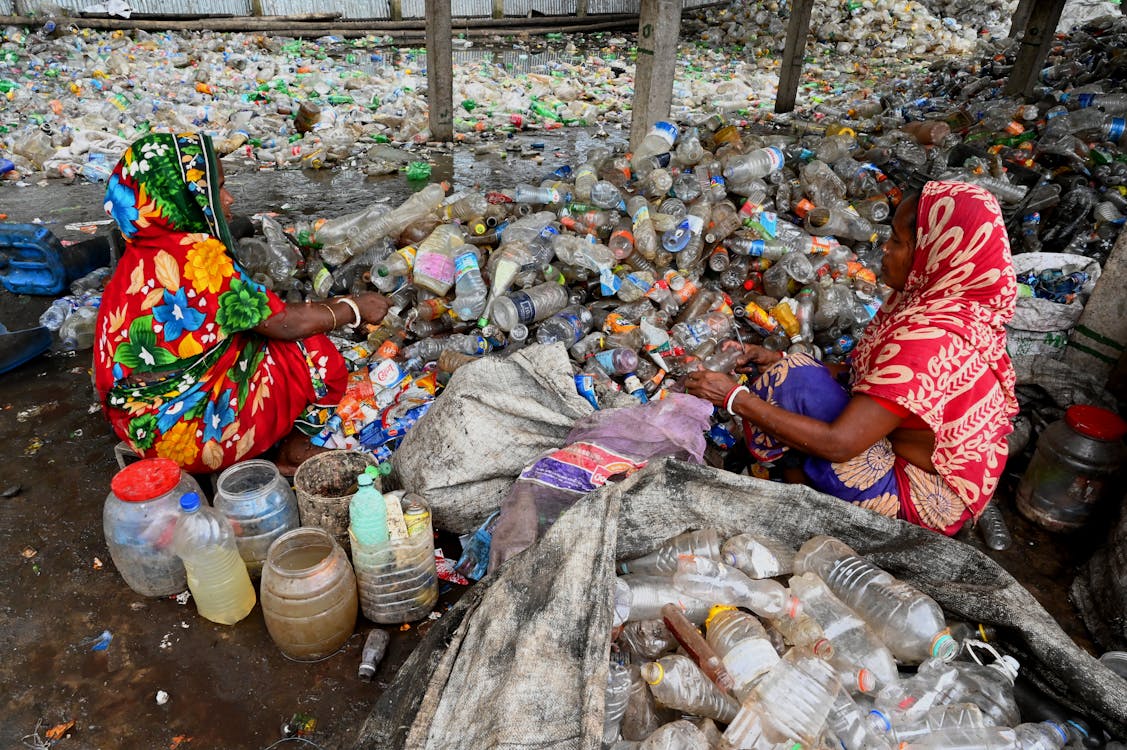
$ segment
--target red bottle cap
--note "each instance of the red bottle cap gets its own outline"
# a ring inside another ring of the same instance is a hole
[[[118,472],[111,481],[111,489],[116,497],[125,502],[138,502],[147,501],[168,493],[176,487],[181,478],[181,468],[175,461],[165,458],[151,458],[137,461]]]
[[[1066,410],[1065,420],[1069,427],[1083,435],[1095,439],[1106,441],[1119,441],[1127,432],[1127,423],[1118,415],[1105,409],[1089,405],[1073,405]]]

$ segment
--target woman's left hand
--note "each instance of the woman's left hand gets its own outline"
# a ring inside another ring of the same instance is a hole
[[[737,384],[735,380],[726,374],[703,369],[689,373],[685,380],[685,388],[687,393],[711,402],[715,405],[723,407],[727,396]]]
[[[360,311],[361,322],[372,324],[379,324],[386,315],[389,309],[389,302],[384,295],[374,292],[363,292],[352,296]]]

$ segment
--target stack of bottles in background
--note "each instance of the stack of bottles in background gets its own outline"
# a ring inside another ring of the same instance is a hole
[[[762,749],[831,747],[852,750],[920,748],[976,750],[1055,750],[1084,739],[1084,721],[1049,721],[1037,711],[1023,717],[1017,706],[1014,685],[1021,665],[975,638],[979,634],[964,623],[947,623],[938,604],[926,594],[875,565],[836,538],[821,536],[806,541],[797,552],[774,540],[746,533],[725,540],[718,529],[701,529],[667,539],[646,557],[624,562],[615,590],[613,643],[607,690],[604,747],[664,747],[667,734],[680,737],[678,747],[717,747]]]
[[[61,351],[85,351],[93,347],[96,315],[101,301],[101,293],[110,274],[109,267],[95,270],[71,283],[70,294],[57,299],[40,315],[39,323],[57,334]]]

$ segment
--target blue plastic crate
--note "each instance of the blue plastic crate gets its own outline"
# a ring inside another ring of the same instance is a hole
[[[109,264],[109,243],[104,241],[79,243],[65,248],[48,227],[35,224],[0,223],[0,284],[13,293],[52,296],[62,294],[71,282],[95,269]]]

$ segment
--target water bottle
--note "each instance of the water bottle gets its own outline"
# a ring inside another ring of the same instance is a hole
[[[625,204],[621,193],[617,186],[606,180],[599,180],[592,188],[590,192],[589,199],[590,203],[602,209],[608,209],[625,210]]]
[[[374,486],[372,477],[366,473],[357,476],[358,489],[349,502],[350,535],[361,545],[372,545],[387,542],[389,537],[387,513],[385,499],[381,492]]]
[[[637,750],[708,750],[713,747],[704,731],[699,728],[688,720],[682,719],[661,726],[648,736],[637,746]],[[610,750],[630,750],[630,748],[620,745],[616,745]]]
[[[588,152],[587,161],[576,170],[574,181],[574,194],[577,201],[584,203],[590,201],[592,189],[598,180],[598,172],[609,155],[605,148],[595,148]]]
[[[813,746],[823,729],[836,695],[841,687],[838,677],[829,663],[803,648],[797,648],[789,651],[758,684],[724,734],[724,739],[735,747],[752,747],[745,740],[749,729],[759,727],[764,739],[770,742],[799,741],[805,746]]]
[[[515,202],[542,205],[549,205],[561,203],[561,197],[558,191],[553,188],[547,187],[538,187],[522,184],[516,186],[513,190],[513,198]]]
[[[542,344],[561,342],[568,348],[578,342],[585,334],[591,330],[593,319],[591,312],[585,307],[581,305],[570,305],[541,323],[537,331],[537,341]]]
[[[93,347],[96,320],[98,312],[96,307],[80,307],[69,315],[58,330],[60,340],[64,351],[84,351]]]
[[[487,200],[481,192],[473,192],[461,196],[442,205],[439,212],[442,218],[449,220],[458,220],[464,223],[468,221],[481,217],[486,213],[488,206]]]
[[[646,157],[671,151],[679,135],[679,131],[675,124],[663,121],[656,121],[643,140],[634,151],[631,161],[631,166],[639,165]]]
[[[626,740],[643,741],[662,726],[662,718],[653,695],[647,683],[641,676],[639,666],[631,665],[629,669],[630,673],[630,683],[627,703],[620,727],[621,736]],[[655,656],[645,660],[650,661],[659,657]]]
[[[868,716],[871,725],[879,734],[891,736],[903,746],[934,732],[947,731],[956,728],[980,728],[986,726],[982,712],[976,705],[969,703],[950,704],[934,706],[914,721],[902,720],[894,726],[882,712],[876,709],[870,710]]]
[[[642,557],[620,563],[618,568],[621,573],[671,576],[678,571],[678,558],[682,555],[693,555],[707,558],[718,559],[720,554],[720,534],[718,530],[710,528],[706,529],[688,531],[665,540],[652,552]]]
[[[710,220],[711,212],[711,204],[703,199],[692,204],[686,218],[688,233],[688,239],[677,258],[677,267],[683,271],[694,269],[700,261],[703,248],[703,230]]]
[[[459,254],[464,241],[460,228],[456,225],[444,224],[438,226],[417,248],[412,278],[414,284],[433,293],[437,296],[445,296],[453,285],[456,277],[455,255]]]
[[[477,254],[472,246],[464,245],[459,249],[470,248],[465,252],[459,252],[454,259],[456,275],[455,289],[456,295],[451,308],[460,320],[468,322],[476,321],[485,311],[487,292],[487,288],[481,275]]]
[[[838,694],[829,712],[827,719],[827,727],[835,735],[843,750],[892,750],[893,742],[888,730],[882,731],[882,726],[873,721],[870,713],[857,704],[848,691],[842,690]]]
[[[383,260],[373,264],[370,275],[371,283],[382,292],[387,293],[393,291],[401,280],[411,275],[417,252],[417,248],[413,246],[408,246],[398,250]]]
[[[742,701],[746,698],[757,681],[779,661],[779,656],[772,645],[762,624],[754,617],[731,606],[719,605],[713,607],[705,624],[707,641],[720,657],[725,668],[733,679],[732,693]]]
[[[696,127],[690,127],[683,132],[680,140],[676,148],[676,158],[678,163],[684,166],[692,166],[698,163],[705,155],[705,151],[701,143],[699,135],[699,129]]]
[[[715,604],[724,604],[746,608],[760,616],[777,617],[784,615],[795,617],[800,612],[798,601],[780,584],[772,580],[752,580],[737,570],[709,558],[683,554],[679,559],[677,570],[673,577],[673,585],[684,594]]]
[[[557,257],[564,262],[577,268],[585,268],[598,273],[614,265],[615,259],[609,248],[599,243],[589,241],[581,236],[560,234],[555,237],[552,244]]]
[[[657,700],[664,705],[686,713],[711,718],[726,723],[730,722],[739,710],[739,704],[710,681],[689,657],[674,654],[662,657],[658,660],[644,664],[641,668],[641,673]]]
[[[1061,726],[1053,722],[1046,722],[1022,724],[1013,728],[1007,727],[954,728],[924,736],[904,746],[905,750],[1059,750],[1069,742],[1069,735]]]
[[[640,195],[634,195],[627,200],[627,210],[632,220],[635,250],[648,260],[654,260],[658,249],[658,241],[651,217],[649,203],[645,197]]]
[[[622,376],[636,371],[639,360],[636,350],[619,347],[595,353],[592,358],[592,362],[601,369],[609,376],[614,377]]]
[[[623,593],[626,601],[623,605],[627,612],[626,621],[631,622],[642,620],[657,620],[661,618],[661,610],[664,605],[670,603],[677,604],[682,610],[687,619],[696,624],[703,624],[713,603],[689,595],[681,591],[669,576],[639,575],[630,574],[618,578],[624,588]]]
[[[947,628],[941,609],[935,601],[909,584],[897,579],[858,555],[845,543],[828,536],[814,536],[802,546],[793,564],[797,573],[813,573],[822,579],[832,593],[861,617],[901,663],[915,665],[932,657],[950,661],[960,649]]]
[[[822,628],[826,637],[834,647],[833,662],[849,690],[866,692],[864,683],[869,680],[864,673],[868,672],[880,688],[895,683],[898,677],[895,661],[891,653],[864,621],[834,595],[822,580],[811,572],[790,577],[790,592],[801,601],[803,611],[809,614]]]
[[[993,550],[1002,551],[1010,548],[1012,544],[1012,538],[999,508],[996,499],[992,499],[984,508],[978,522],[979,530],[987,547]]]
[[[398,207],[389,211],[386,206],[379,204],[360,212],[328,221],[317,230],[315,239],[322,244],[321,253],[323,259],[331,265],[338,266],[350,257],[363,252],[384,237],[398,235],[408,226],[434,211],[440,204],[445,194],[444,188],[439,184],[431,184],[411,196]]]
[[[491,313],[491,321],[504,331],[510,332],[518,325],[527,325],[538,322],[561,311],[568,304],[567,288],[554,282],[546,282],[537,286],[496,298]]]
[[[1019,662],[1008,655],[988,665],[965,662],[952,662],[959,676],[956,690],[952,702],[972,702],[981,709],[988,724],[999,726],[1015,726],[1020,720],[1020,714],[1014,696],[1014,682],[1019,670]]]
[[[481,335],[465,334],[453,334],[442,338],[426,338],[406,347],[402,351],[403,356],[408,360],[417,360],[421,362],[435,362],[443,351],[452,350],[471,355],[481,355],[486,353],[491,349],[489,344]]]
[[[753,579],[771,578],[792,573],[794,564],[795,552],[783,544],[745,533],[728,539],[721,547],[721,562],[737,569]]]
[[[633,662],[655,660],[668,653],[672,653],[678,646],[677,640],[669,631],[662,619],[624,622],[618,641],[631,655]],[[622,587],[629,596],[629,586],[623,583],[621,579],[616,579],[616,596]]]
[[[783,168],[785,161],[784,151],[776,147],[769,147],[757,149],[747,154],[731,154],[724,161],[723,175],[730,182],[745,183],[751,180],[764,177]]]
[[[183,514],[177,522],[173,538],[173,549],[182,560],[186,571],[188,585],[201,616],[217,624],[233,625],[248,615],[256,603],[256,595],[244,562],[238,552],[234,532],[226,518],[219,512],[202,505],[198,493],[190,492],[180,498],[180,507]]]
[[[732,330],[732,321],[730,316],[725,313],[717,311],[708,313],[700,317],[675,324],[670,332],[672,340],[687,351],[694,351],[706,341],[719,341],[730,337]]]
[[[42,314],[39,319],[39,324],[53,331],[58,331],[72,311],[73,309],[71,301],[65,297],[54,300],[51,304]]]
[[[614,742],[619,735],[620,728],[629,697],[631,682],[631,676],[627,667],[617,662],[610,662],[604,704],[605,710],[604,719],[603,742],[608,745]]]

